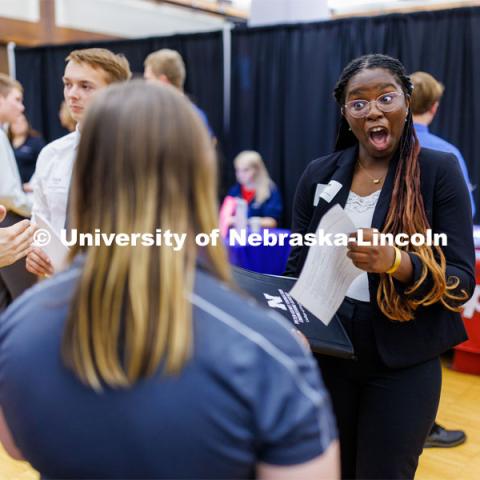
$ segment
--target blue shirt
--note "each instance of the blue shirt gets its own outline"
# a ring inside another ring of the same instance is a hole
[[[178,376],[163,376],[159,371],[154,377],[142,380],[129,389],[106,389],[100,394],[83,385],[63,364],[60,357],[61,342],[70,301],[82,270],[81,262],[76,261],[70,269],[32,288],[10,306],[0,319],[0,403],[16,444],[29,462],[47,478],[253,478],[257,461],[277,465],[291,465],[309,461],[324,452],[336,436],[330,404],[313,358],[291,333],[289,324],[282,318],[258,307],[254,302],[232,291],[204,271],[198,270],[192,299],[194,341],[193,356]]]
[[[205,112],[201,109],[194,103],[192,101],[192,104],[207,129],[209,134],[214,139],[215,135],[209,123],[208,118]]]
[[[281,196],[276,186],[272,186],[271,190],[271,194],[263,203],[259,204],[253,199],[248,205],[248,218],[253,217],[271,217],[279,221],[282,215],[283,207]],[[240,184],[237,184],[230,188],[227,194],[233,197],[242,197]]]
[[[416,123],[414,125],[421,148],[422,147],[454,154],[457,159],[469,191],[470,198],[472,209],[472,216],[474,216],[476,211],[475,202],[472,193],[472,186],[469,177],[468,171],[463,157],[459,150],[453,145],[441,138],[429,132],[428,126]]]
[[[29,136],[23,144],[17,148],[13,148],[22,182],[23,183],[29,182],[34,172],[38,156],[40,152],[45,145],[45,142],[42,137],[34,136]]]

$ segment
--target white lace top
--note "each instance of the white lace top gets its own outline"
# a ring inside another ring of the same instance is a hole
[[[381,190],[378,190],[367,196],[361,196],[351,191],[350,192],[345,206],[345,210],[357,229],[362,228],[370,228],[372,224],[373,215]],[[354,280],[347,291],[346,296],[353,299],[369,302],[370,298],[368,287],[368,277],[365,271]]]

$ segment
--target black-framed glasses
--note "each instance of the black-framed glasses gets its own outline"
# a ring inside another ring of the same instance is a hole
[[[403,93],[397,92],[389,92],[381,95],[375,100],[370,101],[358,99],[347,102],[342,108],[344,113],[346,112],[354,118],[361,118],[366,117],[369,113],[371,108],[371,104],[375,103],[378,109],[383,112],[391,112],[401,108],[403,105]]]

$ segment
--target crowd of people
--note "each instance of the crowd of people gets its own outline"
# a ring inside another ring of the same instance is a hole
[[[5,217],[0,230],[0,355],[0,440],[11,457],[28,460],[46,478],[261,478],[266,479],[413,478],[426,440],[432,447],[465,441],[435,424],[441,386],[440,354],[467,339],[459,311],[475,289],[471,184],[459,150],[427,132],[439,105],[444,86],[422,71],[409,76],[400,61],[378,53],[357,58],[345,67],[334,90],[341,116],[335,152],[310,162],[299,181],[293,205],[292,232],[313,234],[329,208],[339,203],[367,240],[375,228],[386,233],[447,233],[449,246],[364,246],[353,240],[346,255],[363,273],[353,281],[337,314],[354,347],[355,359],[348,360],[312,353],[287,320],[258,306],[234,286],[223,245],[197,246],[193,239],[197,233],[213,231],[218,225],[215,137],[206,116],[184,93],[186,69],[179,53],[163,48],[145,59],[144,80],[132,80],[128,59],[103,48],[74,50],[67,56],[63,81],[66,113],[76,126],[70,133],[44,146],[41,135],[32,129],[24,113],[21,84],[4,75],[0,76],[0,122],[9,124],[9,138],[0,128],[0,204],[0,217]],[[137,245],[72,246],[68,254],[69,268],[58,272],[44,248],[32,244],[35,225],[45,221],[56,234],[73,227],[82,232],[152,232],[157,229],[189,233],[183,249]],[[227,195],[247,204],[247,217],[259,218],[261,228],[275,228],[284,220],[280,190],[271,178],[259,152],[243,151],[234,160],[237,181]],[[306,260],[308,247],[293,247],[285,274],[298,277]],[[318,187],[335,181],[339,187],[333,197],[318,196]]]

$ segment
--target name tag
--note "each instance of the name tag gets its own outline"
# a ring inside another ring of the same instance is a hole
[[[319,184],[321,183],[317,184],[314,197],[313,206],[318,206],[320,196],[324,190],[327,186],[327,184]]]
[[[320,198],[324,200],[329,204],[337,194],[342,188],[342,184],[335,180],[331,180],[327,185],[323,184],[317,184],[314,200],[314,206],[317,206]]]

